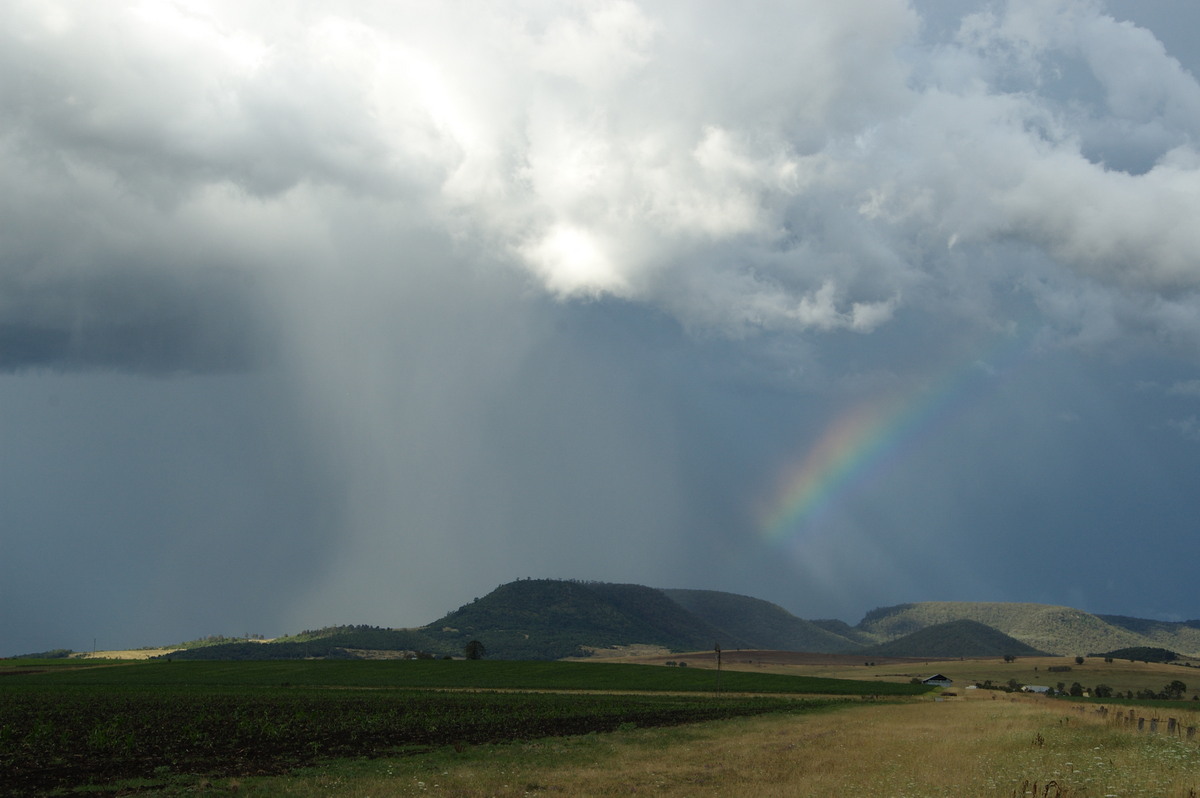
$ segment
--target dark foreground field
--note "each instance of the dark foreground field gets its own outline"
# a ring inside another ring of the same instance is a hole
[[[337,757],[370,757],[421,752],[435,748],[610,731],[621,728],[665,726],[730,717],[817,710],[882,687],[876,684],[761,674],[723,673],[718,695],[714,672],[662,667],[564,663],[434,662],[310,662],[257,663],[159,662],[68,668],[27,665],[0,678],[0,795],[69,793],[88,784],[114,794],[136,783],[142,791],[185,777],[213,777],[275,773]],[[893,684],[892,695],[913,694],[923,688]]]

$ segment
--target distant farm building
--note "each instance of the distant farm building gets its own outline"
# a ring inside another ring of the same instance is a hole
[[[921,680],[922,684],[929,686],[950,687],[954,683],[951,679],[939,673]]]
[[[1020,689],[1022,689],[1022,691],[1032,693],[1044,694],[1048,693],[1050,689],[1048,686],[1036,685],[1026,685]]]

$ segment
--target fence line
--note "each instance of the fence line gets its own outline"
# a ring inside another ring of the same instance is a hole
[[[1127,728],[1136,728],[1136,732],[1143,733],[1147,731],[1151,734],[1158,734],[1160,729],[1160,718],[1154,715],[1149,718],[1138,716],[1135,709],[1131,708],[1126,712],[1117,711],[1110,722],[1115,722]],[[1196,739],[1197,726],[1193,725],[1185,726],[1183,722],[1174,717],[1166,717],[1165,735],[1169,736],[1178,737],[1192,741]],[[1093,711],[1105,719],[1109,719],[1109,708],[1105,706],[1100,706]],[[1087,707],[1079,706],[1075,708],[1078,713],[1084,714],[1088,711]]]

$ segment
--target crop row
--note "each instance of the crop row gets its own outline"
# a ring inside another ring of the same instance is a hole
[[[166,687],[271,687],[283,684],[313,686],[411,688],[451,688],[669,691],[712,692],[718,687],[731,692],[843,695],[916,695],[930,690],[927,686],[876,681],[834,679],[756,672],[726,671],[719,676],[714,669],[582,662],[445,661],[357,661],[311,660],[244,662],[171,662],[166,660],[109,667],[58,668],[38,676],[37,681],[61,686]]]
[[[147,690],[32,690],[6,692],[0,705],[0,771],[8,774],[1,790],[16,794],[165,773],[219,775],[276,772],[329,757],[370,756],[455,744],[474,744],[614,730],[624,724],[656,726],[829,705],[830,701],[759,698],[720,699],[655,695],[621,696],[379,690],[271,690],[255,694],[236,692],[189,693]]]

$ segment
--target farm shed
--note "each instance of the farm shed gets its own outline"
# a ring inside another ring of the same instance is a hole
[[[953,685],[953,680],[939,673],[933,675],[921,680],[921,683],[927,685],[932,686],[949,687]]]

